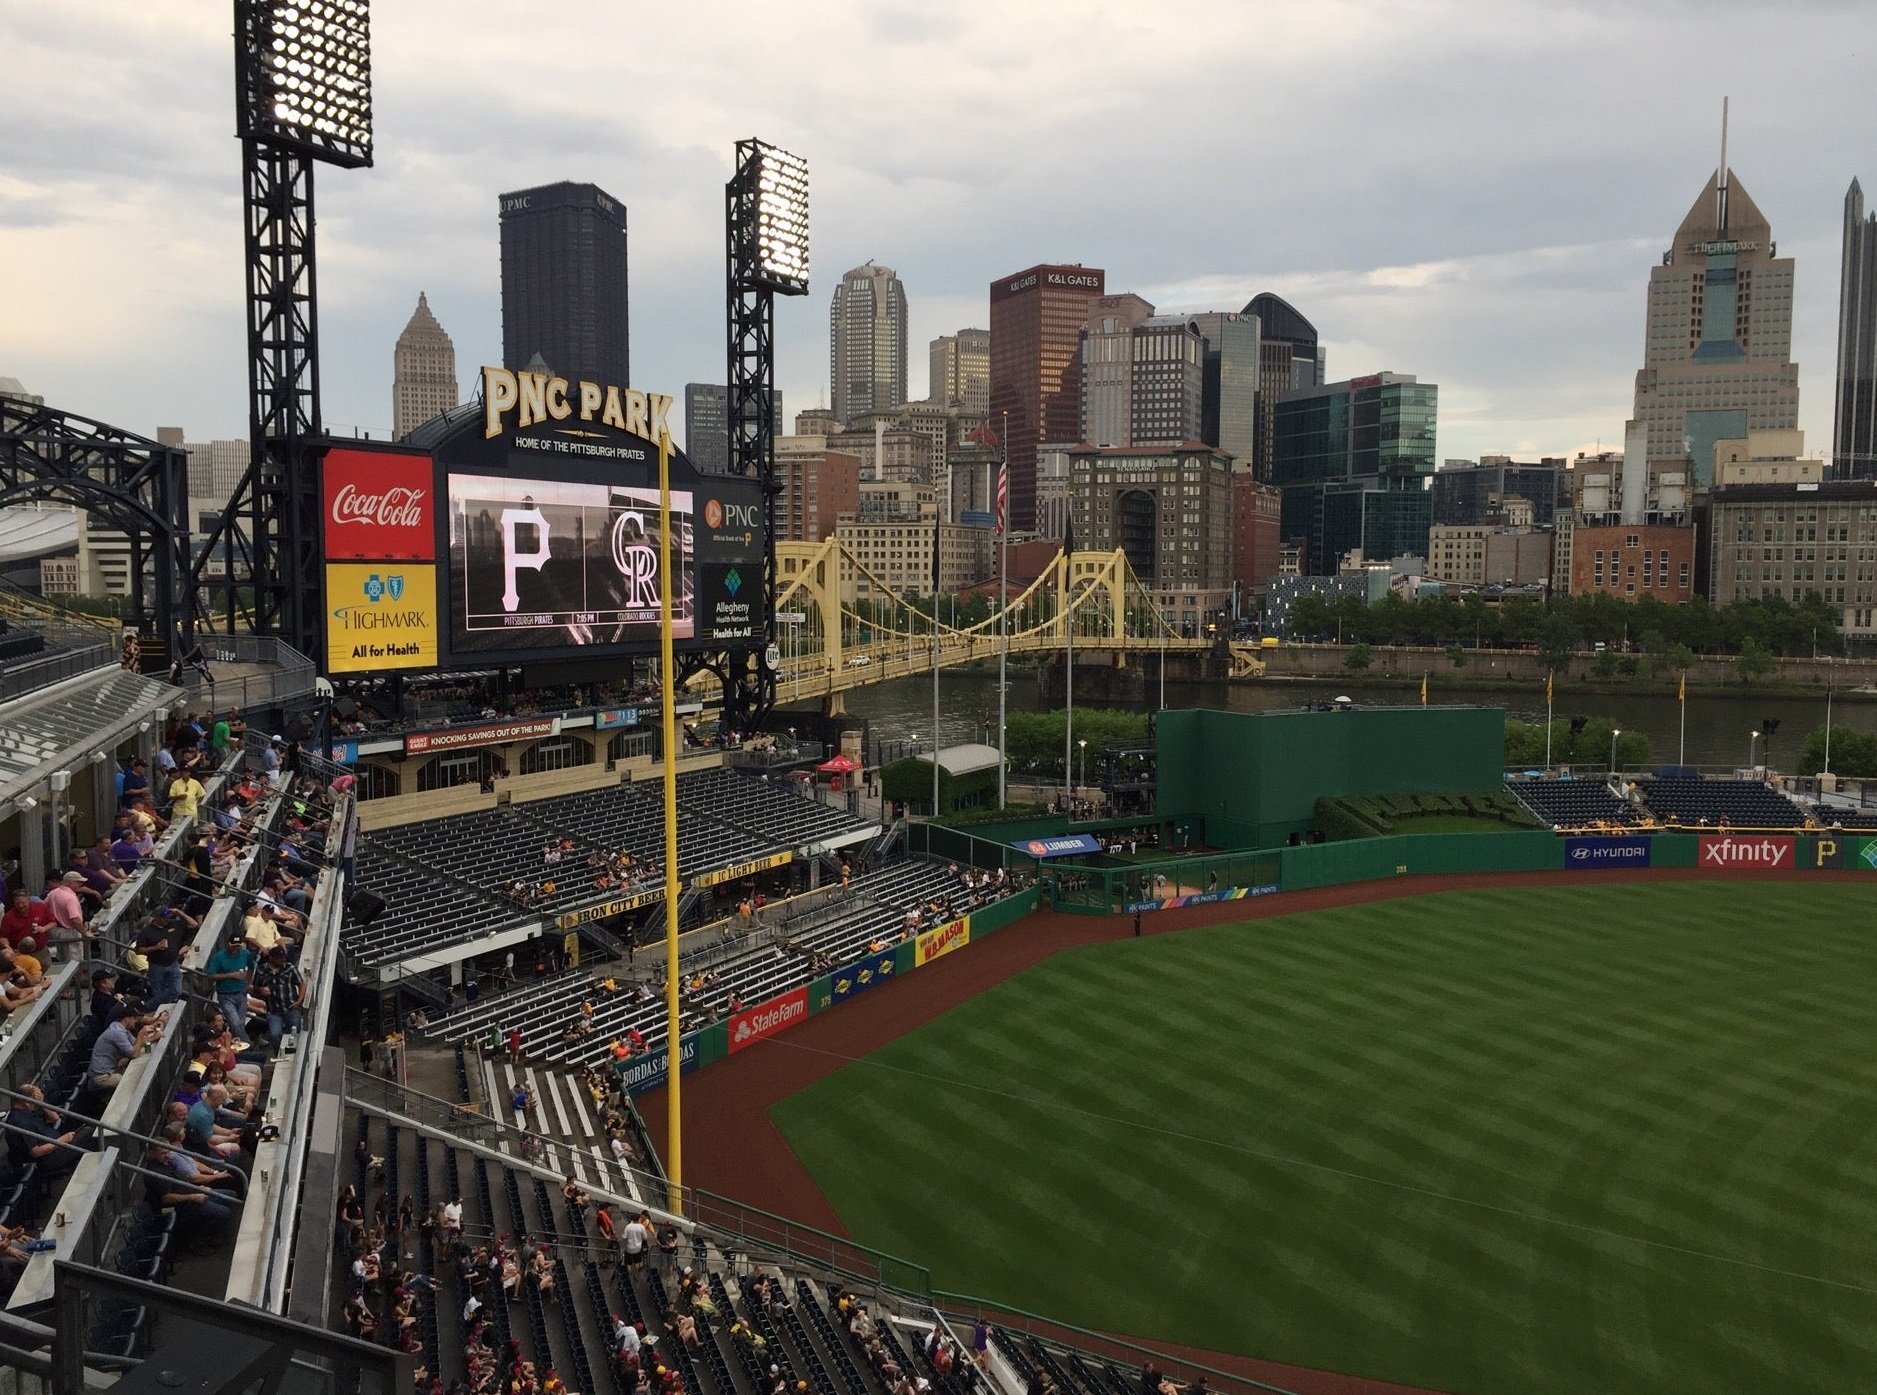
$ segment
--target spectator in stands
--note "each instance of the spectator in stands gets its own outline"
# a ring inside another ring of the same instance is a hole
[[[643,1263],[652,1241],[652,1233],[648,1213],[642,1213],[627,1224],[621,1237],[621,1253],[623,1261],[628,1268],[635,1268]]]
[[[179,1000],[182,995],[181,955],[184,926],[189,918],[171,907],[160,907],[139,930],[133,943],[136,950],[146,961],[147,993],[144,1004],[146,1009],[153,1009]]]
[[[307,985],[297,969],[289,960],[285,948],[277,944],[267,950],[254,974],[250,992],[262,1004],[272,1044],[278,1049],[288,1032],[297,1032],[308,995]]]
[[[90,1015],[101,1031],[119,1018],[131,1013],[133,1009],[123,993],[118,992],[116,970],[106,967],[94,971],[92,975],[92,993],[90,1003]]]
[[[128,819],[124,819],[114,828],[112,841],[108,845],[109,854],[121,872],[126,875],[134,871],[147,850],[142,843]]]
[[[15,970],[0,982],[0,1015],[8,1015],[33,1001],[43,992],[45,985],[25,982],[24,970]]]
[[[164,1125],[161,1137],[170,1151],[168,1166],[182,1180],[219,1192],[239,1194],[241,1187],[236,1171],[225,1168],[217,1168],[201,1158],[190,1155],[186,1125],[171,1124]],[[213,1155],[204,1149],[193,1149],[198,1153]]]
[[[197,1152],[206,1154],[213,1151],[218,1138],[218,1126],[226,1128],[220,1112],[229,1101],[229,1093],[223,1085],[205,1085],[197,1101],[187,1109],[184,1122],[184,1137],[189,1148]]]
[[[258,901],[250,902],[241,924],[241,932],[245,941],[258,957],[263,959],[272,948],[280,947],[291,950],[297,947],[297,941],[291,936],[283,933],[276,909],[269,903]]]
[[[32,898],[25,886],[16,886],[9,892],[7,909],[0,917],[0,934],[17,952],[30,954],[45,947],[53,919],[51,909],[42,901]]]
[[[93,1088],[108,1094],[120,1083],[124,1070],[139,1052],[156,1040],[164,1025],[165,1016],[127,1012],[109,1024],[94,1042],[89,1062],[88,1079]]]
[[[75,1167],[81,1154],[94,1146],[90,1126],[67,1127],[63,1116],[46,1103],[44,1093],[39,1085],[29,1082],[20,1087],[5,1118],[8,1154],[16,1166],[22,1167],[29,1163],[37,1164],[39,1177],[45,1178],[63,1176]]]
[[[95,937],[95,931],[87,919],[78,889],[86,886],[83,873],[75,870],[49,875],[45,901],[54,921],[47,932],[54,959],[81,952],[78,948]]]
[[[208,1147],[201,1151],[226,1159],[234,1159],[240,1154],[240,1132],[236,1129],[217,1122],[213,1125]],[[164,1125],[173,1126],[179,1130],[178,1141],[186,1136],[188,1117],[191,1106],[180,1100],[172,1099],[165,1107]]]
[[[302,916],[311,910],[312,890],[306,881],[289,871],[283,858],[277,854],[270,858],[263,879],[264,891],[275,903],[283,905]]]
[[[140,757],[134,757],[120,772],[119,787],[119,801],[121,806],[128,807],[146,798],[151,790],[146,762]]]
[[[202,801],[206,796],[206,789],[191,771],[179,770],[172,779],[167,790],[170,803],[170,816],[174,821],[192,820],[196,818]]]
[[[237,1211],[231,1200],[195,1184],[185,1183],[171,1166],[172,1151],[166,1144],[159,1142],[151,1145],[147,1156],[148,1170],[145,1175],[145,1200],[154,1211],[175,1209],[193,1237],[210,1241],[223,1239],[232,1227]]]
[[[239,1038],[243,1038],[249,1010],[249,986],[255,965],[255,954],[248,946],[242,932],[238,930],[210,955],[203,969],[230,1029]]]
[[[148,854],[155,838],[167,830],[170,822],[158,813],[149,797],[145,796],[127,807],[126,812],[138,838],[143,844],[143,851]]]
[[[86,865],[108,884],[108,888],[100,888],[106,894],[128,878],[112,854],[113,834],[101,833],[87,853]]]
[[[10,942],[0,937],[0,978],[22,990],[37,990],[44,985],[43,965],[36,956],[16,951]],[[30,1001],[30,994],[24,1001]]]

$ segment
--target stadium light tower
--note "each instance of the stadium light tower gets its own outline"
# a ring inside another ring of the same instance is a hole
[[[737,142],[735,172],[726,186],[729,438],[730,470],[760,482],[764,513],[763,618],[759,643],[725,656],[723,718],[738,731],[754,732],[773,703],[777,684],[774,603],[776,589],[775,510],[779,486],[775,478],[773,401],[775,385],[774,298],[807,294],[809,286],[809,196],[807,163],[801,158],[757,139]]]
[[[314,231],[313,167],[316,161],[351,169],[373,162],[369,0],[235,0],[236,122],[243,153],[251,460],[195,564],[197,588],[218,551],[223,567],[220,582],[227,628],[236,626],[235,588],[245,570],[253,585],[253,629],[279,636],[308,655],[318,656],[322,624],[319,487],[314,466],[321,431]]]

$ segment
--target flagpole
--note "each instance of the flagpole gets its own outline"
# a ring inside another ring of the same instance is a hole
[[[1007,670],[1009,646],[1008,589],[1008,411],[1003,414],[1003,460],[1000,464],[998,480],[999,574],[998,748],[999,762],[998,788],[1000,809],[1007,807]]]
[[[1686,678],[1684,672],[1681,678],[1678,691],[1678,703],[1680,711],[1679,722],[1680,733],[1678,755],[1678,765],[1686,766]]]
[[[1828,686],[1823,768],[1822,774],[1827,777],[1830,773],[1831,730],[1833,688]]]
[[[1545,768],[1547,775],[1550,775],[1552,760],[1553,696],[1553,675],[1548,672],[1546,689],[1547,705],[1547,719],[1545,729]]]
[[[1071,757],[1073,737],[1073,686],[1074,670],[1073,633],[1072,550],[1073,532],[1071,523],[1062,555],[1063,613],[1066,651],[1065,676],[1065,725],[1064,770],[1065,805],[1073,804],[1072,788],[1073,768]]]
[[[935,516],[935,527],[933,543],[932,648],[933,744],[933,785],[932,816],[935,821],[940,815],[939,723],[940,719],[940,650],[939,617],[940,573],[943,512],[939,511]]]

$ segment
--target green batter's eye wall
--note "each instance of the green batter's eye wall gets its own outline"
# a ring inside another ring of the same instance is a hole
[[[1207,710],[1168,711],[1157,715],[1158,817],[1166,824],[1192,823],[1212,848],[1261,848],[1283,844],[1291,833],[1310,830],[1317,798],[1329,796],[1476,791],[1498,789],[1503,779],[1504,711],[1498,707],[1408,707],[1247,714]]]

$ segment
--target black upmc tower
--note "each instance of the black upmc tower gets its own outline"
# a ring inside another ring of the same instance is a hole
[[[513,370],[527,369],[535,359],[556,375],[619,384],[630,384],[627,209],[623,203],[591,183],[561,182],[500,195],[500,258],[503,328],[503,366]]]

